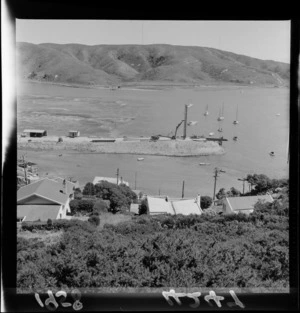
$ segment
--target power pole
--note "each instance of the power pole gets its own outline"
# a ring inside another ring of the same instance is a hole
[[[116,173],[117,177],[117,186],[119,183],[119,168],[117,168],[117,175]]]
[[[215,200],[216,186],[217,178],[218,176],[219,178],[218,173],[223,172],[221,173],[225,173],[225,171],[221,169],[215,168],[215,175],[213,176],[214,178],[214,188],[213,197],[213,201]]]
[[[25,184],[27,185],[28,184],[27,177],[27,170],[26,172],[27,164],[25,163],[25,159],[23,154],[22,156],[23,160],[24,172]]]
[[[184,198],[184,190],[185,182],[183,179],[182,190],[182,198]]]
[[[238,180],[243,182],[243,196],[245,192],[244,193],[245,185],[245,181],[247,181],[247,179],[245,178],[239,178]]]
[[[137,172],[135,172],[135,190],[137,190]]]
[[[189,106],[185,105],[184,120],[184,126],[183,139],[186,139],[186,135],[187,123],[187,115],[188,107]]]

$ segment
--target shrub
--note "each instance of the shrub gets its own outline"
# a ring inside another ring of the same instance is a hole
[[[209,196],[201,196],[201,201],[200,199],[201,207],[202,209],[206,209],[210,207],[212,203],[212,198]]]
[[[108,212],[109,207],[106,201],[102,200],[103,199],[98,199],[95,203],[93,207],[93,211],[92,212],[93,214],[97,213],[98,215],[102,213],[100,212]]]
[[[89,217],[88,222],[89,222],[94,225],[97,226],[100,224],[100,220],[99,216],[95,215],[93,215]]]
[[[146,214],[148,213],[148,210],[147,201],[148,200],[144,199],[141,201],[141,205],[139,207],[139,215]]]
[[[71,214],[73,215],[80,212],[81,213],[87,213],[85,214],[92,213],[95,202],[95,200],[77,200],[73,199],[75,200],[71,200],[69,206],[70,204]]]

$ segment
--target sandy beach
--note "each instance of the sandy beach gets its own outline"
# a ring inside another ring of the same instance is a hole
[[[225,153],[225,149],[216,142],[207,141],[199,142],[191,140],[161,140],[155,141],[141,140],[124,141],[120,138],[114,142],[92,142],[92,140],[96,140],[100,138],[82,137],[73,138],[65,137],[61,137],[63,141],[58,143],[58,136],[48,136],[39,138],[21,137],[18,138],[18,149],[25,150],[33,150],[37,151],[52,150],[63,150],[83,152],[108,153],[113,154],[135,154],[148,155],[171,156],[177,157],[190,156],[219,155]]]

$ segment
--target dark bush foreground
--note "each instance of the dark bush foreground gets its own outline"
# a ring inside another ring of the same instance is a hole
[[[67,223],[62,221],[64,233],[60,242],[46,246],[41,242],[19,238],[17,249],[17,286],[22,290],[30,291],[60,288],[89,287],[209,287],[248,287],[283,288],[288,287],[289,269],[288,207],[281,201],[273,204],[258,204],[255,212],[249,216],[242,215],[212,216],[208,214],[200,216],[159,216],[155,217],[143,216],[136,217],[131,221],[114,225],[108,225],[101,231],[88,222],[71,221]],[[54,220],[51,227],[57,227],[58,223]]]

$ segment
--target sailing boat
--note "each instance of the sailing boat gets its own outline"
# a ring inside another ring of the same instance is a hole
[[[223,102],[222,110],[220,110],[220,115],[219,113],[218,121],[220,121],[224,120],[224,104]]]
[[[238,105],[237,103],[236,114],[236,120],[233,121],[233,124],[236,125],[239,123],[238,118]]]
[[[204,112],[204,116],[205,116],[209,115],[208,106],[208,105],[207,103],[205,114]]]

